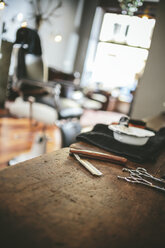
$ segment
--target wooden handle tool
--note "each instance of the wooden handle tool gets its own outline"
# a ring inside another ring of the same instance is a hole
[[[123,157],[109,154],[105,153],[99,152],[88,150],[74,148],[70,148],[70,153],[73,154],[78,154],[78,155],[90,158],[97,159],[99,160],[112,162],[118,164],[125,165],[127,163],[127,159]]]

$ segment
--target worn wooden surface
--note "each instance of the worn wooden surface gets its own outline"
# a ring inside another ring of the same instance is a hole
[[[61,247],[70,248],[79,247],[96,248],[139,247],[143,248],[152,247],[164,247],[165,241],[165,193],[160,192],[144,186],[137,185],[133,185],[117,179],[117,175],[123,175],[121,166],[106,162],[90,160],[104,175],[98,178],[93,176],[87,171],[71,156],[69,156],[69,149],[65,148],[39,157],[9,168],[0,171],[0,247],[6,248],[10,247],[25,248],[52,248]],[[162,153],[155,164],[146,164],[145,166],[151,172],[158,175],[165,162],[165,153]]]
[[[69,154],[69,148],[65,148],[39,157],[9,168],[5,169],[0,172],[0,247],[5,248],[13,247],[20,248],[54,248],[58,247],[71,248],[81,247],[90,248],[133,248],[155,248],[164,247],[165,243],[165,193],[157,191],[142,185],[134,185],[117,179],[117,175],[125,175],[120,165],[116,165],[112,163],[93,160],[89,160],[103,173],[103,177],[94,177],[71,156]],[[161,154],[155,163],[147,163],[142,165],[151,173],[158,176],[165,174],[165,150]],[[135,168],[138,164],[128,162],[127,166]],[[156,128],[155,121],[151,128]],[[79,143],[81,149],[84,145],[83,143]],[[98,152],[103,150],[95,148]]]

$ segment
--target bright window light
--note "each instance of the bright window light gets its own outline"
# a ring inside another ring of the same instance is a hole
[[[116,87],[132,87],[135,81],[137,76],[142,74],[148,55],[148,51],[145,49],[138,48],[120,45],[100,42],[97,49],[93,71],[92,78],[92,82],[102,82],[105,88],[111,90]]]
[[[106,41],[113,42],[130,45],[133,46],[145,48],[149,48],[150,46],[153,29],[155,25],[155,19],[149,19],[145,17],[141,18],[136,16],[132,16],[115,14],[106,13],[104,16],[102,27],[100,35],[100,41]]]
[[[5,3],[4,2],[0,2],[0,10],[4,9],[5,5]]]
[[[100,35],[100,41],[97,46],[96,54],[95,59],[93,65],[91,76],[91,84],[93,85],[97,84],[97,82],[101,83],[103,88],[111,91],[116,88],[120,88],[124,87],[128,89],[132,89],[137,85],[138,79],[142,76],[148,56],[148,48],[150,47],[153,30],[155,25],[155,19],[141,18],[136,16],[132,16],[116,14],[106,13],[104,16],[101,30]]]

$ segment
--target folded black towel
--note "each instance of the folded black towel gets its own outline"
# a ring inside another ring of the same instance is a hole
[[[107,125],[101,124],[96,124],[92,131],[84,133],[79,134],[77,137],[77,141],[81,141],[92,144],[96,146],[118,155],[125,157],[134,162],[141,163],[149,161],[155,161],[161,150],[164,147],[165,143],[165,128],[161,128],[160,130],[156,132],[155,136],[151,137],[145,145],[141,146],[131,145],[122,143],[118,141],[113,138],[113,131],[110,130]]]

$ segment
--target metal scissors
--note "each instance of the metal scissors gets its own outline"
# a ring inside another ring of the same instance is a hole
[[[137,169],[135,170],[126,168],[122,168],[124,169],[122,170],[130,173],[130,176],[126,177],[118,176],[118,179],[122,179],[128,182],[132,183],[141,184],[157,189],[165,192],[165,188],[163,187],[158,186],[147,180],[142,177],[146,177],[149,178],[158,182],[165,183],[165,180],[157,178],[158,177],[155,177],[148,173],[146,169],[141,167],[137,167]]]
[[[160,178],[155,177],[149,173],[148,173],[146,169],[141,167],[137,167],[135,170],[131,169],[123,168],[123,171],[127,171],[128,172],[132,175],[137,175],[148,178],[160,183],[165,183],[165,180]]]
[[[161,187],[158,186],[147,180],[143,178],[139,175],[134,174],[130,174],[130,175],[131,176],[127,177],[118,176],[118,179],[122,179],[130,183],[139,184],[145,185],[149,187],[157,189],[165,192],[165,188]]]

